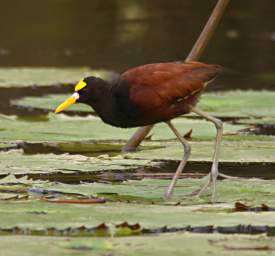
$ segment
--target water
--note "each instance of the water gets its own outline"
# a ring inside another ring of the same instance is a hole
[[[0,29],[1,33],[0,48],[0,66],[90,66],[96,69],[101,68],[122,71],[130,67],[147,63],[185,59],[188,53],[200,32],[216,2],[212,0],[126,0],[53,0],[41,1],[31,0],[25,1],[19,0],[1,1]],[[202,61],[221,64],[226,67],[225,74],[211,89],[264,88],[273,89],[275,84],[275,0],[250,0],[242,1],[232,0],[222,22],[201,59]]]

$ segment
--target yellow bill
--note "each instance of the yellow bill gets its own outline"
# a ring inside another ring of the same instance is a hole
[[[62,103],[55,109],[55,113],[58,113],[69,107],[71,105],[75,103],[79,98],[79,95],[76,91],[72,96],[67,99]]]

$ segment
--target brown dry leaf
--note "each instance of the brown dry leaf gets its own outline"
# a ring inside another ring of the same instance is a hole
[[[193,132],[192,128],[186,133],[185,133],[183,137],[186,139],[191,139],[192,137],[192,132]]]

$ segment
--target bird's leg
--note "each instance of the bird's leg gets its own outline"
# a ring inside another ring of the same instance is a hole
[[[184,154],[183,158],[180,163],[167,190],[165,194],[165,198],[168,199],[170,198],[172,194],[178,178],[182,172],[185,166],[190,155],[191,149],[190,145],[189,144],[180,134],[174,126],[169,120],[167,123],[169,127],[173,132],[184,147]]]
[[[219,173],[218,168],[218,163],[220,152],[220,147],[222,138],[223,130],[223,125],[222,121],[211,116],[207,114],[196,108],[192,108],[191,111],[197,114],[214,123],[217,130],[216,138],[215,142],[213,160],[209,179],[206,184],[201,190],[198,194],[199,196],[212,182],[212,202],[215,202],[216,192],[216,182],[217,178],[219,175],[225,177],[225,175]]]

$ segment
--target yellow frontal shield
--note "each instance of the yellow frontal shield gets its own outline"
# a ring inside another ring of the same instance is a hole
[[[76,84],[75,88],[75,92],[79,91],[85,87],[86,86],[87,86],[86,82],[85,82],[82,80],[81,80]]]

